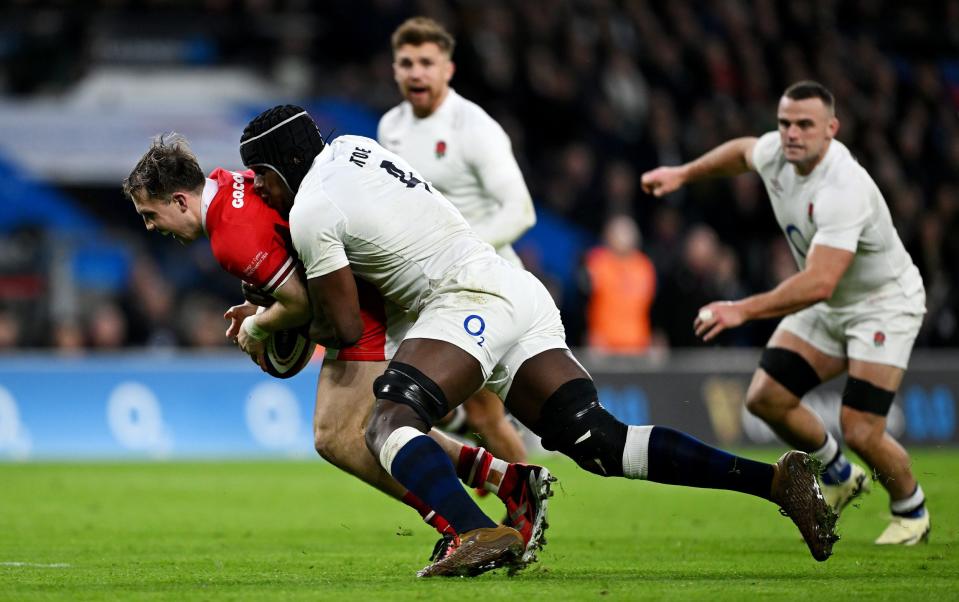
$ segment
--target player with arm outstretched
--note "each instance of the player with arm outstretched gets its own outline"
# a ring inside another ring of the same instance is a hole
[[[383,115],[379,123],[377,137],[380,144],[407,160],[458,209],[479,237],[493,246],[501,256],[518,265],[522,265],[511,244],[535,224],[535,212],[530,194],[512,151],[510,140],[504,129],[479,106],[459,95],[449,84],[456,68],[452,60],[455,43],[453,36],[434,20],[415,16],[401,24],[391,36],[394,77],[404,101]],[[502,401],[487,389],[481,389],[463,404],[468,425],[481,435],[496,456],[515,462],[525,461],[525,449],[521,438],[504,413]]]
[[[704,306],[694,321],[695,332],[708,342],[721,332],[751,320],[785,316],[768,343],[747,394],[746,406],[790,445],[813,454],[824,463],[824,493],[837,512],[870,487],[869,476],[860,466],[849,462],[820,419],[801,399],[808,391],[846,371],[848,378],[843,394],[840,419],[844,441],[869,465],[890,496],[893,519],[875,543],[912,545],[928,538],[930,523],[923,492],[911,471],[909,455],[886,431],[886,417],[901,382],[926,309],[922,278],[895,231],[886,203],[872,179],[835,136],[839,127],[832,93],[816,82],[802,81],[787,88],[778,105],[778,132],[731,140],[691,162],[677,167],[660,167],[641,176],[644,190],[660,197],[698,179],[757,171],[764,182],[776,217],[801,270],[770,291],[734,301],[720,301]]]
[[[315,327],[312,334],[330,344],[333,332],[323,318],[316,319],[310,305],[301,266],[293,249],[287,221],[267,205],[254,188],[253,172],[233,172],[217,168],[206,178],[184,138],[175,136],[157,138],[123,184],[124,189],[148,230],[168,234],[185,243],[208,235],[213,253],[224,270],[245,281],[246,293],[268,308],[257,314],[257,306],[250,302],[230,308],[224,316],[232,321],[226,335],[232,339],[242,338],[244,350],[258,362],[263,351],[262,334],[311,322]],[[385,302],[373,286],[355,279],[360,307],[357,339],[329,351],[319,377],[313,425],[317,452],[336,466],[414,508],[443,535],[455,536],[445,519],[386,473],[365,447],[364,429],[373,407],[372,383],[384,370],[411,322],[395,305]],[[509,514],[516,516],[530,554],[541,542],[533,536],[533,523],[542,520],[549,491],[548,472],[541,474],[531,466],[508,464],[480,448],[463,445],[434,430],[432,435],[457,466],[457,472],[468,486],[486,488],[501,497]]]
[[[834,515],[822,499],[809,456],[801,452],[787,452],[776,465],[757,462],[723,452],[671,428],[622,424],[601,406],[593,380],[569,352],[558,310],[545,287],[533,275],[507,262],[476,235],[453,205],[402,158],[367,138],[342,135],[327,146],[310,116],[301,108],[286,104],[266,111],[250,121],[241,138],[240,151],[244,164],[255,171],[257,186],[291,191],[285,196],[268,195],[271,206],[288,215],[293,242],[304,264],[314,315],[325,315],[340,340],[347,344],[359,338],[358,305],[352,274],[374,285],[384,297],[413,314],[416,319],[383,375],[374,382],[376,402],[366,433],[367,446],[389,473],[448,519],[460,538],[449,554],[420,571],[421,576],[473,575],[507,564],[523,567],[521,536],[512,528],[492,522],[457,483],[455,467],[428,433],[432,424],[485,384],[493,388],[519,420],[541,437],[545,448],[563,452],[591,473],[682,485],[723,489],[751,494],[779,505],[796,524],[816,560],[828,559],[836,538],[833,528]]]

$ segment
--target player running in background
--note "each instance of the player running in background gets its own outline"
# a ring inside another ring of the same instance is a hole
[[[245,281],[244,290],[268,309],[253,317],[258,306],[248,303],[230,308],[224,316],[232,320],[226,336],[236,338],[241,324],[255,334],[304,325],[312,318],[301,266],[291,244],[288,223],[253,190],[253,173],[217,169],[205,178],[184,137],[157,138],[122,185],[149,231],[159,231],[185,243],[207,234],[215,258],[226,271]],[[445,519],[389,475],[365,447],[364,429],[373,407],[372,381],[382,374],[411,322],[395,305],[385,302],[373,286],[358,280],[362,334],[355,343],[329,352],[318,379],[313,427],[317,452],[331,463],[417,510],[429,524],[452,541],[454,534]],[[531,557],[542,541],[550,474],[538,466],[508,464],[480,448],[465,446],[434,430],[430,434],[441,445],[468,486],[481,487],[501,497],[513,525],[524,534],[525,553]],[[257,360],[262,345],[252,354]]]
[[[810,458],[802,452],[787,452],[776,465],[757,462],[723,452],[668,427],[624,425],[601,406],[592,379],[568,351],[559,312],[547,290],[534,276],[502,259],[470,228],[459,212],[403,159],[367,138],[342,135],[327,146],[310,116],[299,107],[284,104],[264,112],[246,126],[239,145],[243,163],[256,172],[255,187],[281,215],[288,215],[293,243],[305,267],[314,317],[322,316],[333,332],[324,334],[342,345],[352,344],[363,333],[354,275],[373,284],[385,298],[412,312],[416,319],[383,375],[373,383],[377,401],[366,431],[367,446],[390,474],[448,519],[459,537],[447,555],[420,571],[420,576],[477,574],[513,561],[522,549],[522,537],[508,526],[497,526],[458,485],[455,467],[428,433],[432,424],[485,384],[493,387],[516,417],[541,437],[545,448],[561,451],[593,474],[750,493],[781,506],[797,525],[816,560],[827,559],[836,537],[832,529],[835,516],[822,499]],[[246,332],[240,331],[240,346],[245,346]]]
[[[406,20],[396,29],[391,38],[394,77],[404,101],[386,113],[380,120],[377,135],[380,144],[407,160],[456,207],[480,238],[493,246],[498,254],[518,266],[523,265],[511,245],[535,223],[535,212],[530,194],[512,151],[510,140],[504,129],[480,107],[460,95],[449,86],[456,67],[451,60],[455,44],[453,36],[434,20],[422,16]],[[468,424],[480,434],[496,455],[512,462],[525,461],[525,450],[521,437],[505,415],[502,401],[484,387],[463,404]]]
[[[801,399],[810,389],[847,371],[840,418],[844,441],[871,467],[890,495],[893,519],[875,543],[910,545],[928,539],[930,521],[923,491],[914,477],[906,451],[886,431],[886,417],[902,378],[925,311],[925,294],[920,274],[900,241],[883,197],[872,179],[835,136],[839,127],[832,93],[816,82],[804,81],[789,86],[778,105],[778,132],[731,140],[690,163],[677,167],[660,167],[641,176],[644,190],[657,196],[665,195],[692,181],[711,176],[733,175],[755,169],[764,181],[776,217],[801,271],[771,291],[736,301],[715,302],[704,307],[694,322],[695,331],[707,341],[750,320],[785,316],[764,351],[747,394],[746,406],[789,444],[822,460],[824,493],[837,512],[870,487],[868,475],[860,466],[849,462],[820,419]]]

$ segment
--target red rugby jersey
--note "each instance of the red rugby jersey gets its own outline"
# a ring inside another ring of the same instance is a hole
[[[210,240],[213,253],[220,266],[231,274],[254,285],[271,295],[296,271],[297,264],[289,234],[289,224],[253,191],[253,171],[233,172],[219,168],[207,176],[218,184],[218,189],[206,212],[204,226]]]
[[[254,285],[271,295],[297,271],[299,265],[290,237],[288,223],[253,191],[253,171],[232,172],[218,167],[208,177],[217,183],[218,189],[205,212],[204,227],[210,239],[213,254],[222,268],[231,274]],[[387,361],[386,313],[383,300],[374,286],[357,279],[361,316],[364,326],[363,334],[355,345],[341,349],[335,354],[336,359],[346,361]]]

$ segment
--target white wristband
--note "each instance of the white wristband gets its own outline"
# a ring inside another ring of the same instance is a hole
[[[263,329],[258,326],[255,321],[255,315],[251,315],[243,320],[242,327],[247,334],[252,338],[258,341],[264,341],[271,333]]]

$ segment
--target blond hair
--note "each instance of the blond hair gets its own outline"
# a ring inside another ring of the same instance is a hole
[[[455,39],[439,22],[427,17],[413,17],[402,23],[394,32],[391,38],[392,49],[395,53],[401,46],[408,45],[419,46],[426,43],[434,43],[448,56],[452,55],[455,45]]]

